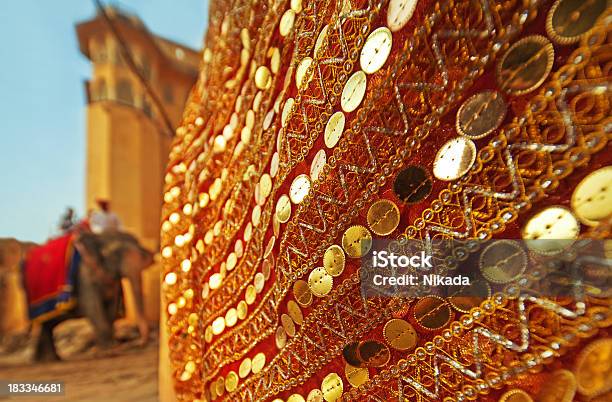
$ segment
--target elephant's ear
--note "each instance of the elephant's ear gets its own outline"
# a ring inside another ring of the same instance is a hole
[[[91,233],[85,232],[80,235],[77,241],[80,246],[79,251],[83,256],[86,260],[90,260],[99,266],[103,266],[103,257],[101,253],[101,241],[98,235]]]

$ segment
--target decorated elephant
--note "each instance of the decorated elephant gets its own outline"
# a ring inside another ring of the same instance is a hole
[[[134,237],[126,233],[117,232],[99,235],[87,232],[76,234],[70,234],[51,240],[44,245],[34,248],[26,255],[22,265],[23,279],[28,301],[30,318],[36,323],[40,323],[41,329],[35,350],[35,359],[39,361],[59,360],[53,339],[53,330],[56,325],[69,318],[86,317],[91,323],[95,331],[97,344],[103,349],[113,344],[113,322],[117,318],[121,292],[121,278],[127,278],[132,286],[138,317],[138,327],[142,343],[147,342],[149,329],[143,313],[143,301],[141,271],[153,262],[152,253],[141,246]]]

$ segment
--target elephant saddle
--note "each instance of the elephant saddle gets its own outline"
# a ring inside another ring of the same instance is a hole
[[[71,309],[76,305],[75,294],[75,286],[80,258],[73,245],[74,235],[66,235],[52,239],[43,245],[31,249],[24,260],[23,267],[23,279],[28,301],[30,319],[41,322],[51,319]]]

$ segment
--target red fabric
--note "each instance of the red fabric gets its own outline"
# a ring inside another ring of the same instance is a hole
[[[72,254],[72,234],[63,236],[50,240],[44,245],[32,248],[29,252],[25,261],[24,268],[24,280],[27,292],[29,305],[40,303],[46,299],[51,298],[66,290],[66,286],[71,286],[67,283],[69,264],[69,260]]]

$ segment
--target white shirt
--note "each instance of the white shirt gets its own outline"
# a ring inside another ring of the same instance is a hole
[[[93,212],[90,222],[90,227],[92,232],[96,234],[100,234],[105,232],[114,231],[118,231],[121,225],[118,217],[115,213],[102,211],[101,210]]]

